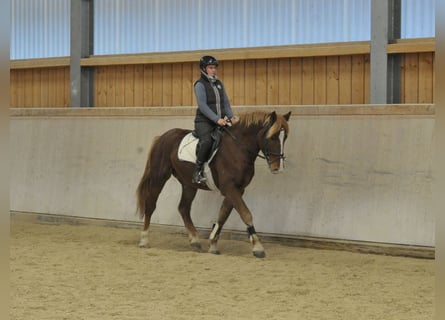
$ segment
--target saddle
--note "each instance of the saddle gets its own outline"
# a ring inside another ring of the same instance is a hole
[[[184,137],[181,141],[178,150],[178,159],[182,161],[186,161],[196,163],[196,150],[199,139],[194,131],[193,131],[184,136]],[[211,190],[215,190],[216,188],[209,165],[215,156],[218,150],[221,141],[222,133],[219,128],[215,128],[212,132],[211,135],[213,142],[210,152],[211,156],[210,156],[208,161],[204,165],[204,172],[207,177],[207,187]]]

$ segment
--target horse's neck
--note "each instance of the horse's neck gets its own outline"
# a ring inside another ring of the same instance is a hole
[[[256,126],[251,126],[247,127],[241,126],[237,126],[233,128],[232,133],[234,138],[239,144],[243,146],[245,150],[256,157],[260,149],[257,139],[258,134],[262,127]]]

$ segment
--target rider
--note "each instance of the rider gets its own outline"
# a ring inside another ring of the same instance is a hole
[[[201,183],[207,180],[203,172],[203,166],[210,156],[210,151],[213,142],[211,134],[214,129],[219,126],[225,126],[229,122],[225,119],[230,119],[233,125],[237,121],[233,114],[228,97],[223,84],[216,76],[217,70],[219,63],[213,56],[202,56],[199,62],[201,75],[194,85],[194,90],[198,106],[195,118],[195,132],[199,139],[197,150],[196,168],[192,180],[193,183]]]

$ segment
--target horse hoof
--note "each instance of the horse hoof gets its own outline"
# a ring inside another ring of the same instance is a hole
[[[258,258],[264,258],[265,256],[265,252],[263,251],[253,251],[253,255]]]
[[[191,245],[191,246],[194,250],[198,251],[202,251],[202,247],[200,243],[201,242],[193,242],[189,244]]]
[[[213,249],[212,251],[210,248],[208,252],[212,254],[219,255],[220,253],[220,251],[219,250],[215,250]]]
[[[148,242],[142,242],[142,241],[138,244],[139,248],[148,248],[149,247]]]

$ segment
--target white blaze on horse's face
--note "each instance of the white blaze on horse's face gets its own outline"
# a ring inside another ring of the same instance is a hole
[[[286,134],[285,130],[282,126],[277,133],[275,133],[268,141],[264,151],[265,151],[266,157],[271,173],[275,174],[283,172],[284,166],[284,143],[286,139]]]
[[[285,131],[283,127],[282,129],[281,127],[279,136],[280,146],[280,155],[284,155],[284,149]],[[278,172],[282,172],[284,168],[284,157],[280,156],[280,167]]]

